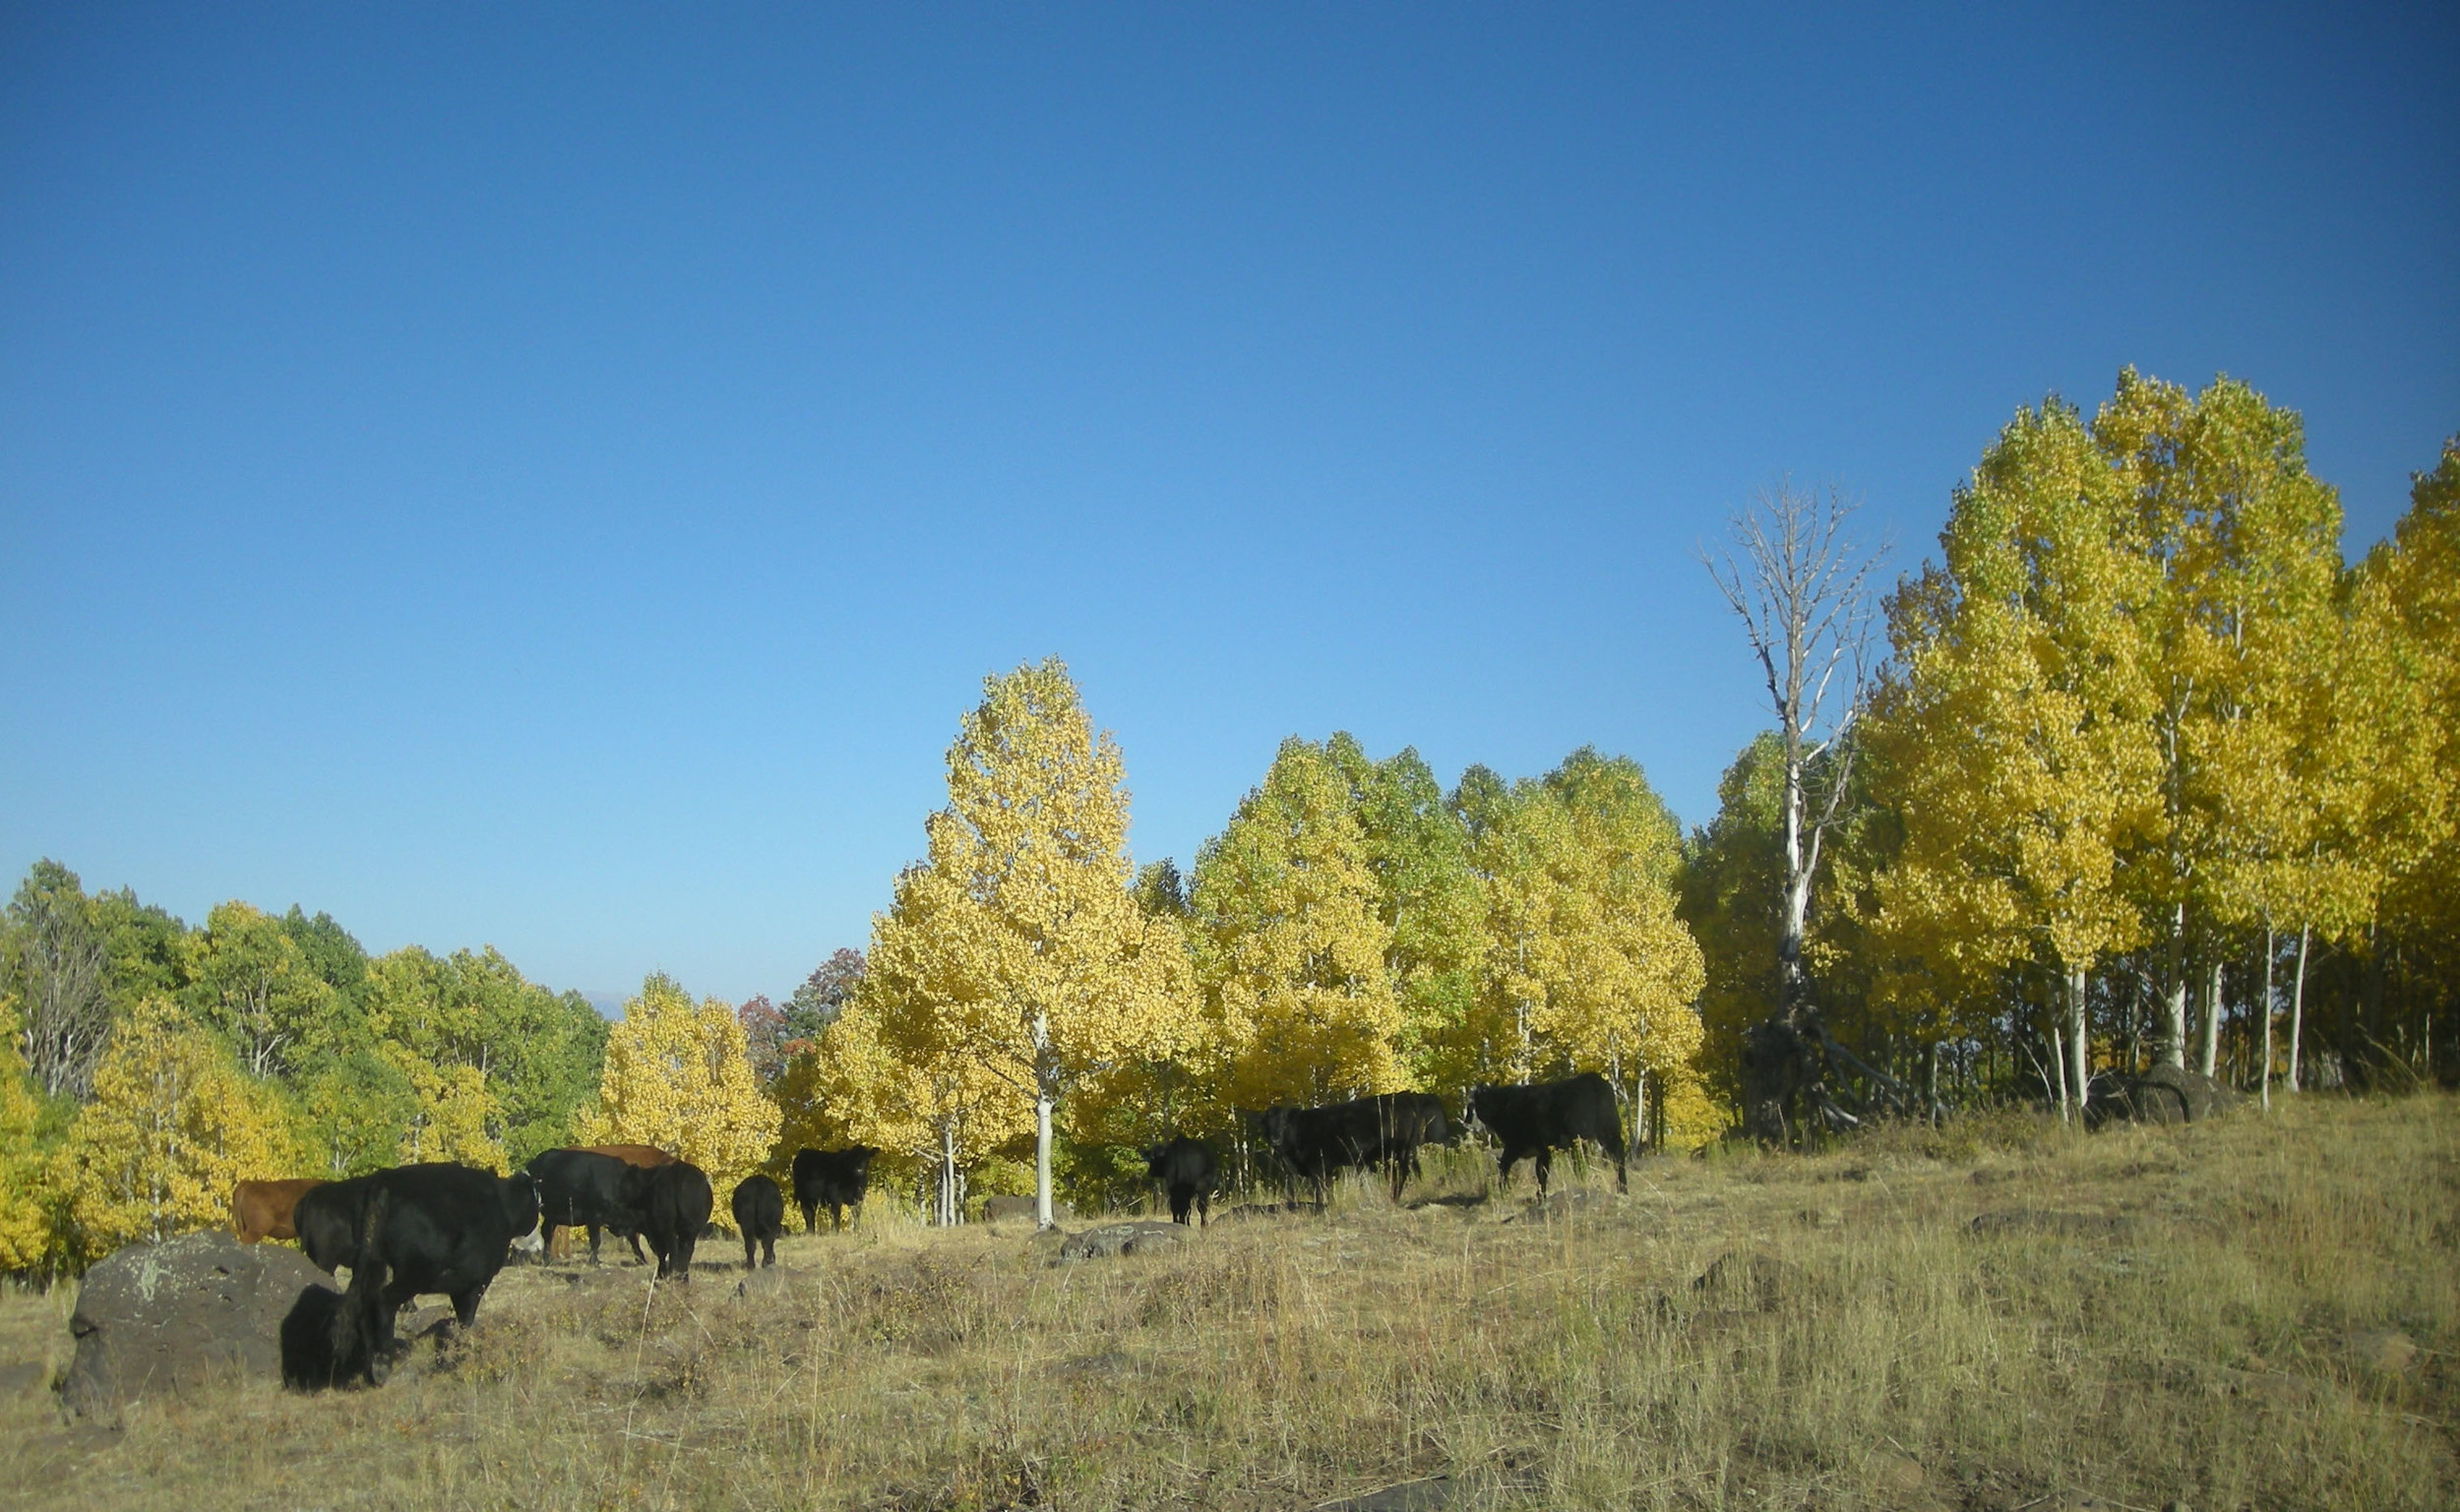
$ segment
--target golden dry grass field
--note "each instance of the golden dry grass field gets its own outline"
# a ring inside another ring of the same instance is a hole
[[[633,1264],[507,1270],[468,1338],[441,1355],[425,1345],[383,1389],[307,1397],[263,1384],[133,1408],[116,1428],[65,1421],[42,1381],[66,1367],[69,1290],[0,1301],[0,1501],[92,1508],[1308,1508],[1387,1488],[1380,1507],[2445,1508],[2460,1504],[2460,1102],[2435,1097],[2386,1102],[2318,1101],[2189,1129],[2118,1131],[2085,1140],[2014,1115],[1878,1136],[1828,1155],[1645,1161],[1621,1198],[1606,1172],[1565,1179],[1551,1210],[1490,1189],[1489,1167],[1464,1150],[1397,1208],[1356,1183],[1326,1213],[1220,1219],[1174,1250],[1053,1265],[1051,1241],[1010,1227],[932,1232],[879,1216],[856,1234],[788,1239],[777,1283],[738,1296],[738,1248],[712,1238],[691,1286],[654,1288]]]

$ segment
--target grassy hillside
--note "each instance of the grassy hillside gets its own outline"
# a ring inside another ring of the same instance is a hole
[[[65,1424],[27,1365],[65,1366],[68,1295],[10,1297],[0,1308],[0,1432],[18,1466],[0,1500],[134,1508],[1307,1507],[1418,1479],[1451,1478],[1387,1503],[1458,1507],[2446,1507],[2460,1502],[2460,1103],[2435,1098],[2360,1104],[2327,1100],[2186,1131],[2122,1131],[2085,1140],[2020,1118],[1884,1136],[1828,1156],[1645,1162],[1621,1199],[1594,1171],[1538,1210],[1463,1153],[1400,1210],[1354,1184],[1328,1214],[1222,1220],[1173,1252],[1050,1265],[1051,1242],[1014,1229],[936,1233],[883,1221],[854,1236],[789,1239],[780,1282],[741,1299],[730,1247],[713,1240],[692,1287],[651,1290],[633,1266],[506,1272],[467,1343],[374,1391],[306,1398],[266,1386],[132,1410],[118,1432]]]

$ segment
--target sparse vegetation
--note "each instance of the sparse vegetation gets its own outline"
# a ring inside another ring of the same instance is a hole
[[[16,1449],[7,1494],[32,1505],[149,1507],[1302,1507],[1418,1477],[1454,1477],[1450,1506],[2050,1508],[2437,1507],[2459,1498],[2460,1102],[2432,1096],[2394,1101],[2307,1100],[2207,1125],[2078,1135],[2027,1114],[1887,1131],[1817,1157],[1749,1152],[1642,1163],[1625,1199],[1594,1170],[1535,1207],[1528,1183],[1496,1193],[1478,1151],[1446,1157],[1400,1209],[1355,1179],[1326,1214],[1223,1219],[1174,1251],[1056,1267],[1027,1228],[925,1230],[880,1205],[855,1235],[790,1239],[778,1277],[738,1298],[734,1268],[705,1263],[691,1287],[650,1290],[641,1268],[508,1270],[462,1346],[417,1357],[382,1390],[305,1397],[266,1386],[135,1407],[115,1432],[70,1423],[28,1377],[66,1366],[69,1288],[0,1301],[0,1436]]]

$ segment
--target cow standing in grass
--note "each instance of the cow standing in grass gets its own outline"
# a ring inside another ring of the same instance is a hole
[[[840,1150],[821,1151],[807,1148],[799,1150],[792,1161],[791,1176],[795,1200],[800,1207],[807,1232],[816,1232],[816,1213],[821,1206],[830,1208],[835,1229],[842,1231],[846,1207],[859,1211],[867,1190],[868,1169],[878,1149],[865,1145],[855,1145]]]
[[[712,1188],[704,1171],[690,1163],[679,1162],[654,1168],[626,1168],[621,1196],[625,1208],[640,1215],[640,1229],[657,1258],[657,1277],[687,1280],[698,1240],[707,1227],[713,1203]]]
[[[627,1166],[646,1169],[674,1163],[679,1157],[653,1146],[634,1142],[584,1147],[571,1147],[564,1152],[607,1157]],[[561,1261],[570,1257],[569,1229],[584,1225],[570,1224],[549,1216],[543,1235],[544,1260]],[[599,1229],[608,1229],[627,1240],[636,1259],[645,1260],[637,1233],[632,1227],[619,1221],[608,1221],[590,1229],[591,1257],[594,1263],[598,1250]]]
[[[1481,1085],[1472,1090],[1468,1110],[1470,1120],[1487,1128],[1500,1142],[1499,1164],[1501,1180],[1508,1185],[1512,1166],[1521,1158],[1533,1156],[1540,1194],[1548,1189],[1552,1151],[1571,1148],[1581,1139],[1594,1143],[1617,1161],[1618,1190],[1628,1190],[1627,1150],[1614,1092],[1604,1077],[1591,1071],[1561,1081],[1524,1086]]]
[[[611,1230],[629,1240],[636,1259],[646,1260],[639,1239],[641,1216],[624,1198],[625,1182],[630,1173],[663,1168],[664,1162],[647,1168],[592,1149],[558,1149],[539,1153],[523,1168],[539,1181],[543,1220],[550,1234],[549,1257],[555,1257],[554,1238],[559,1230],[582,1227],[588,1234],[590,1262],[598,1262],[601,1232]]]
[[[1385,1171],[1392,1198],[1397,1202],[1409,1177],[1417,1173],[1417,1152],[1422,1145],[1447,1143],[1452,1133],[1441,1101],[1429,1093],[1403,1092],[1383,1094],[1314,1109],[1281,1106],[1260,1112],[1241,1110],[1253,1130],[1292,1175],[1313,1184],[1319,1206],[1326,1200],[1330,1178],[1342,1169],[1380,1167]]]
[[[739,1182],[730,1199],[730,1208],[745,1248],[745,1267],[748,1272],[754,1268],[756,1244],[765,1252],[765,1264],[772,1267],[776,1264],[775,1243],[781,1234],[784,1209],[782,1194],[774,1180],[764,1175],[752,1175]]]
[[[1174,1223],[1188,1225],[1191,1206],[1197,1211],[1200,1228],[1208,1218],[1209,1198],[1217,1184],[1217,1165],[1210,1148],[1201,1141],[1184,1135],[1145,1150],[1150,1179],[1161,1184],[1168,1196]]]

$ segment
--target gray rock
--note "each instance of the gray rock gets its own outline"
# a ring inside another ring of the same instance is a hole
[[[1106,1225],[1070,1236],[1058,1248],[1057,1260],[1067,1261],[1158,1251],[1183,1243],[1190,1231],[1187,1227],[1168,1222],[1142,1220]]]
[[[2095,1128],[2125,1121],[2172,1125],[2201,1122],[2229,1112],[2240,1099],[2227,1088],[2200,1073],[2164,1062],[2139,1074],[2110,1073],[2094,1079],[2087,1107],[2088,1122]]]
[[[92,1417],[146,1397],[172,1394],[242,1377],[279,1379],[281,1366],[279,1334],[282,1318],[310,1287],[338,1293],[338,1284],[294,1249],[271,1244],[241,1245],[230,1234],[214,1230],[161,1243],[125,1246],[87,1272],[70,1324],[78,1345],[63,1390],[68,1407]]]

